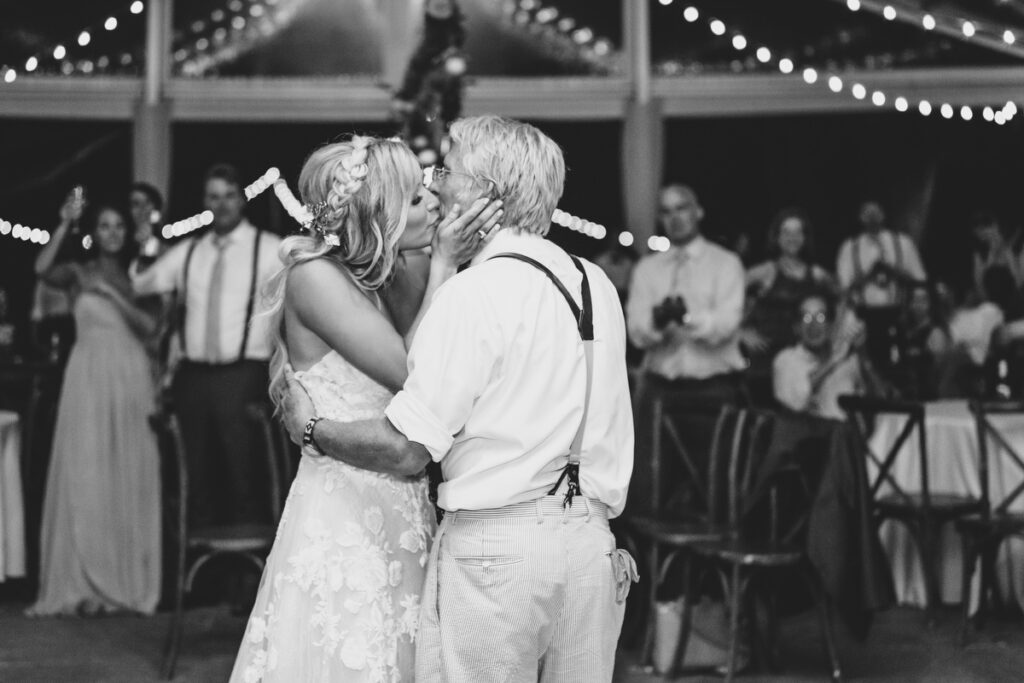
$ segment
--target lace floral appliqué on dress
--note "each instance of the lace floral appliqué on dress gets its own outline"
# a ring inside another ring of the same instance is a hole
[[[289,496],[230,681],[268,683],[273,681],[394,683],[413,680],[413,658],[421,589],[435,521],[424,478],[402,478],[361,470],[327,458],[304,453]],[[295,374],[309,393],[320,415],[340,422],[380,417],[392,394],[332,352],[309,370]]]

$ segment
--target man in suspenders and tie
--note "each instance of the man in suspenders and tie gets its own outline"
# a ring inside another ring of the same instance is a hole
[[[452,147],[431,186],[444,204],[468,206],[483,193],[503,199],[502,227],[465,269],[437,290],[409,353],[409,378],[386,410],[386,418],[343,424],[315,417],[308,399],[293,382],[286,410],[289,431],[329,456],[359,467],[399,474],[418,474],[431,459],[440,462],[445,481],[440,485],[438,503],[446,513],[434,542],[422,598],[416,656],[416,682],[486,683],[491,681],[585,683],[611,681],[626,595],[637,574],[631,557],[616,547],[607,520],[622,513],[633,460],[633,432],[625,359],[625,325],[616,288],[596,265],[574,258],[544,238],[563,188],[565,168],[561,151],[552,140],[528,124],[487,116],[462,119],[451,126]]]
[[[174,246],[146,270],[133,274],[133,283],[137,296],[175,292],[182,309],[178,339],[181,357],[175,373],[172,395],[181,425],[188,461],[190,480],[190,524],[198,526],[221,523],[269,521],[262,488],[268,485],[256,458],[260,447],[245,409],[249,403],[266,401],[267,364],[271,351],[265,330],[250,324],[264,283],[281,267],[277,254],[280,238],[257,229],[243,216],[244,196],[238,172],[229,165],[216,165],[207,172],[204,183],[204,206],[215,216],[210,230]]]

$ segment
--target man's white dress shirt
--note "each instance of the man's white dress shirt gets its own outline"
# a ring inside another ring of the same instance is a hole
[[[500,231],[475,259],[474,265],[440,286],[418,330],[408,358],[409,378],[385,411],[391,423],[410,440],[424,445],[434,460],[440,462],[445,480],[439,489],[439,505],[448,511],[493,509],[546,496],[559,478],[582,417],[586,380],[584,349],[576,322],[564,297],[544,274],[531,265],[511,259],[487,260],[498,253],[515,252],[547,265],[580,305],[581,275],[565,252],[540,236]],[[633,463],[633,428],[625,360],[625,328],[616,288],[596,265],[583,261],[591,288],[595,336],[592,390],[580,464],[582,495],[607,503],[611,517],[622,513]]]
[[[645,257],[637,265],[634,271],[627,304],[627,316],[630,338],[636,346],[647,351],[644,362],[645,369],[668,379],[703,379],[744,369],[747,364],[740,351],[738,333],[743,314],[745,283],[745,273],[740,259],[733,253],[699,236],[686,245]],[[674,333],[654,329],[652,310],[668,296],[681,296],[687,306],[689,318],[685,326]]]
[[[774,395],[780,403],[792,410],[832,419],[845,420],[846,416],[837,399],[844,394],[864,394],[864,384],[858,359],[854,356],[849,356],[838,364],[821,382],[816,390],[811,383],[811,375],[826,363],[802,345],[798,344],[781,350],[773,361],[773,375]]]
[[[882,230],[877,233],[866,232],[846,240],[841,247],[837,259],[837,274],[840,285],[844,291],[848,290],[857,278],[869,273],[878,261],[893,265],[906,272],[915,279],[924,281],[927,277],[915,244],[907,235],[887,230]],[[896,282],[891,280],[887,285],[882,286],[871,280],[863,284],[861,291],[864,305],[871,307],[892,305],[898,303]]]
[[[206,350],[206,327],[210,285],[218,250],[214,242],[216,235],[212,230],[199,237],[188,268],[185,332],[186,357],[190,360],[213,363],[230,363],[239,359],[239,353],[247,321],[246,316],[250,293],[254,249],[257,229],[245,219],[224,238],[224,268],[221,291],[219,338],[217,357],[208,357]],[[254,360],[268,360],[272,350],[266,323],[256,315],[260,308],[260,300],[265,284],[282,266],[278,253],[281,240],[274,234],[263,232],[260,238],[252,328],[247,341],[244,358]],[[136,295],[160,294],[183,290],[185,264],[191,239],[177,244],[142,273],[131,273]]]

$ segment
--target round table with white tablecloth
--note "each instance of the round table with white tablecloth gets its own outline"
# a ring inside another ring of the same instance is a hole
[[[21,442],[20,421],[17,413],[6,411],[0,411],[0,583],[7,578],[23,577],[25,573],[25,545],[24,512],[20,463],[21,453]]]
[[[980,492],[978,466],[979,457],[976,424],[966,401],[938,401],[925,404],[925,427],[929,466],[928,471],[930,492],[978,496]],[[896,596],[899,604],[926,605],[926,591],[917,549],[904,527],[897,523],[887,522],[881,529],[882,542],[892,566]],[[944,528],[939,540],[938,555],[940,564],[938,572],[941,595],[944,603],[959,603],[961,598],[962,557],[959,537],[951,524]],[[1006,542],[997,562],[997,574],[1000,590],[1024,607],[1024,539],[1012,538]],[[1024,472],[990,436],[988,448],[990,497],[996,504],[1024,480]],[[920,458],[917,438],[909,438],[895,460],[891,473],[898,485],[909,493],[919,492]],[[895,441],[906,422],[905,416],[881,414],[877,417],[870,443],[873,453],[885,454]],[[992,415],[989,420],[1013,448],[1024,455],[1024,415]],[[1011,506],[1011,510],[1024,510],[1024,496]],[[868,462],[869,477],[874,478],[878,472],[873,462]],[[972,602],[976,600],[978,575],[976,571]]]

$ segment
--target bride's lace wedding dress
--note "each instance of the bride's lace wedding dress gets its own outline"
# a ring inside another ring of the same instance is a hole
[[[365,471],[325,457],[304,453],[287,501],[231,678],[234,682],[340,683],[413,681],[414,645],[424,573],[436,522],[425,478],[402,478]],[[343,422],[381,417],[392,394],[332,351],[309,370],[294,373],[314,402],[319,416]]]

